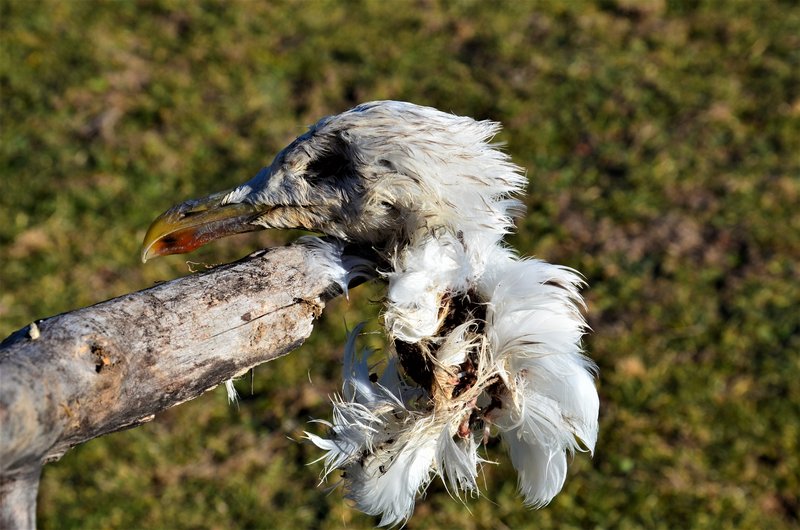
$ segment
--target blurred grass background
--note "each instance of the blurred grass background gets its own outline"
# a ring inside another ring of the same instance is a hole
[[[515,476],[496,443],[488,449],[499,464],[485,466],[484,497],[460,504],[435,481],[407,528],[797,528],[800,509],[800,7],[793,1],[606,0],[565,2],[101,1],[0,1],[2,120],[0,132],[0,337],[39,318],[93,303],[190,272],[184,256],[138,263],[138,246],[151,219],[174,203],[243,182],[316,119],[370,99],[403,99],[505,124],[502,139],[516,162],[530,169],[529,211],[513,241],[522,253],[576,267],[588,278],[589,351],[600,367],[601,431],[596,457],[576,456],[563,492],[546,509],[528,511],[515,493]],[[228,407],[222,388],[162,414],[149,425],[92,441],[45,468],[39,503],[40,528],[111,529],[148,528],[369,528],[378,521],[349,509],[340,492],[317,487],[320,453],[299,439],[310,417],[329,417],[328,396],[340,386],[340,353],[346,325],[377,315],[378,286],[365,286],[330,306],[309,342],[291,356],[263,366],[236,384],[244,398],[238,407]],[[269,232],[220,241],[187,258],[205,265],[229,261],[262,246],[286,243],[293,235]]]

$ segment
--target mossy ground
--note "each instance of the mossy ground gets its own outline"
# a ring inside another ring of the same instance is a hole
[[[793,1],[600,0],[592,2],[350,2],[52,1],[2,0],[0,16],[0,174],[0,337],[36,319],[82,306],[188,273],[185,256],[138,263],[138,245],[151,219],[173,203],[243,182],[316,119],[369,99],[403,99],[505,124],[501,138],[517,163],[530,169],[529,210],[512,241],[522,253],[575,267],[588,278],[589,352],[600,366],[601,430],[596,456],[576,455],[564,491],[546,509],[528,511],[515,493],[515,477],[499,446],[488,448],[497,465],[484,465],[484,497],[459,503],[435,481],[407,528],[792,528],[800,515],[800,58],[800,7]],[[237,384],[243,398],[238,407],[228,407],[221,389],[160,415],[152,424],[89,442],[45,468],[39,502],[40,528],[92,529],[167,528],[370,528],[376,521],[349,508],[339,492],[318,487],[318,451],[299,439],[310,418],[329,416],[328,396],[337,390],[345,325],[376,316],[379,287],[364,286],[329,307],[310,341],[292,356],[262,366]],[[205,264],[229,261],[262,246],[281,244],[294,235],[270,232],[219,241],[187,258]]]

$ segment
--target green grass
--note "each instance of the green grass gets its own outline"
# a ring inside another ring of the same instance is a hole
[[[499,464],[485,466],[484,497],[460,504],[435,482],[407,528],[793,528],[800,518],[800,24],[797,2],[599,0],[595,2],[351,2],[1,1],[0,19],[0,173],[0,337],[38,318],[83,306],[187,273],[186,259],[210,264],[229,261],[262,246],[284,243],[292,234],[264,233],[218,242],[192,255],[138,263],[138,245],[150,220],[173,203],[243,182],[316,119],[370,99],[403,99],[506,124],[501,138],[516,162],[530,169],[529,211],[513,241],[521,252],[575,267],[586,275],[590,335],[585,346],[600,366],[601,432],[596,457],[576,456],[564,491],[546,509],[528,511],[515,493],[515,478],[499,446],[488,449]],[[227,407],[222,389],[162,414],[151,424],[89,442],[45,468],[39,504],[40,528],[369,528],[377,521],[349,509],[340,492],[318,487],[318,451],[299,440],[309,418],[329,416],[327,397],[340,385],[339,364],[345,326],[375,315],[379,287],[365,286],[330,306],[309,342],[291,356],[257,368],[253,378],[236,383],[244,398],[239,407]]]

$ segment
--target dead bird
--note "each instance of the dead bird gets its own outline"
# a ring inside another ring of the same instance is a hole
[[[381,275],[388,283],[383,319],[390,359],[381,375],[371,373],[364,353],[355,346],[360,326],[351,332],[346,345],[342,394],[334,398],[328,438],[306,433],[311,441],[325,451],[325,475],[340,469],[347,494],[364,513],[381,516],[381,526],[404,522],[411,516],[417,495],[439,474],[453,494],[478,493],[477,475],[483,461],[477,450],[489,432],[499,433],[508,449],[526,505],[544,506],[561,490],[566,476],[568,452],[593,451],[597,437],[599,400],[594,384],[595,366],[583,353],[580,340],[587,328],[581,312],[581,277],[572,269],[532,259],[521,259],[502,241],[524,209],[518,198],[528,183],[523,171],[490,141],[500,129],[499,123],[471,119],[404,102],[377,100],[321,120],[277,155],[271,164],[239,187],[176,205],[153,222],[143,242],[142,258],[190,251],[220,236],[268,228],[300,228],[335,237],[314,243],[327,264],[325,271],[345,288],[353,267],[342,261],[343,243],[371,247],[385,266]]]

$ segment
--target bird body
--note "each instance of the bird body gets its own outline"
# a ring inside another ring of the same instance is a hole
[[[360,327],[351,332],[345,350],[343,390],[333,401],[334,412],[327,437],[306,433],[311,441],[325,451],[325,475],[341,469],[347,494],[365,513],[382,516],[380,525],[401,523],[411,517],[416,497],[438,473],[454,494],[477,492],[477,472],[484,461],[477,452],[488,431],[498,432],[506,444],[527,505],[545,506],[562,488],[566,475],[567,454],[579,450],[593,451],[597,435],[598,398],[594,383],[594,364],[582,354],[581,338],[587,327],[581,313],[580,278],[573,270],[537,260],[519,258],[502,241],[523,208],[517,197],[527,184],[523,171],[490,142],[500,125],[401,102],[379,100],[318,121],[248,182],[232,190],[178,205],[155,221],[145,239],[143,258],[188,250],[220,235],[262,228],[301,228],[331,235],[337,240],[314,243],[329,265],[327,272],[347,289],[347,277],[358,269],[341,261],[343,242],[373,247],[381,258],[387,291],[383,316],[389,360],[380,377],[370,372],[365,353],[355,343]]]

